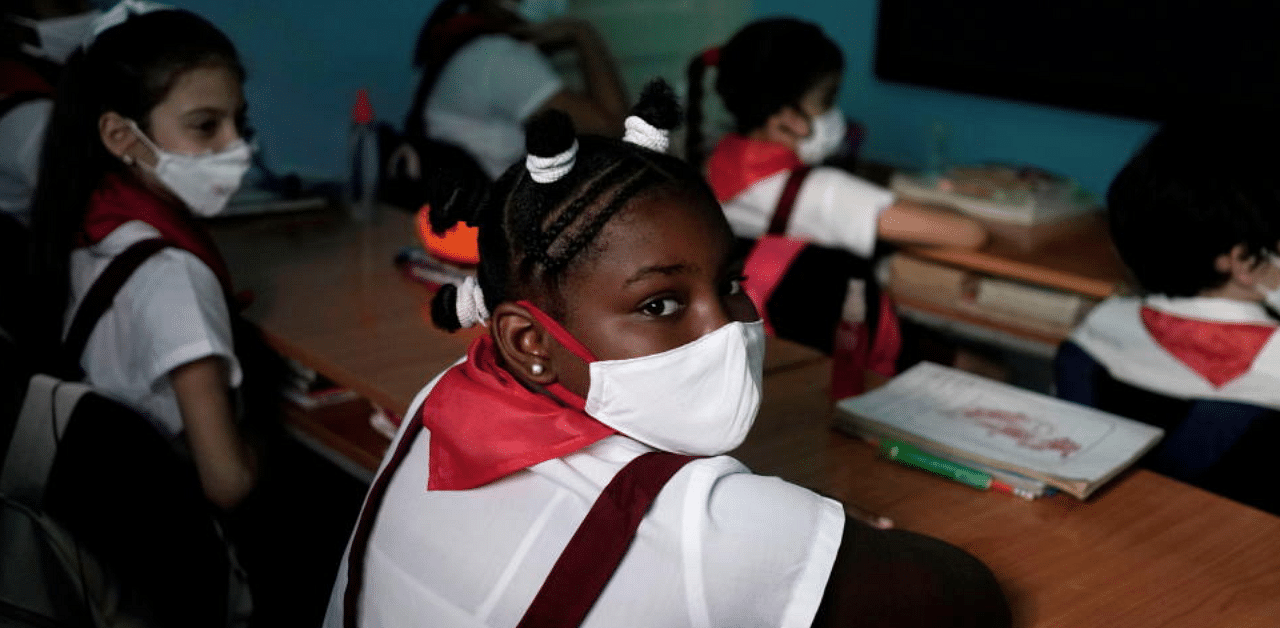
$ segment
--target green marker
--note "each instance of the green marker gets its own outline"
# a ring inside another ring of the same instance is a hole
[[[928,454],[905,442],[890,440],[883,440],[880,446],[881,453],[891,460],[953,479],[967,485],[980,490],[987,490],[993,488],[993,478],[988,474],[945,459]]]

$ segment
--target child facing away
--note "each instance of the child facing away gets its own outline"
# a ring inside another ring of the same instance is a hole
[[[760,318],[742,291],[730,228],[699,172],[663,152],[679,115],[669,89],[659,82],[646,89],[621,141],[575,134],[565,115],[551,111],[530,121],[527,157],[488,188],[480,181],[441,181],[431,212],[436,229],[465,221],[478,227],[481,256],[477,280],[441,289],[432,305],[437,324],[450,330],[487,322],[489,333],[475,341],[464,358],[420,391],[372,486],[331,599],[326,626],[724,626],[897,625],[1008,626],[1010,614],[992,574],[973,557],[936,540],[902,531],[884,531],[847,519],[839,503],[783,481],[754,475],[725,453],[742,442],[759,409],[764,339]],[[600,520],[631,520],[631,532],[607,530]],[[651,506],[636,493],[656,495]]]
[[[1280,432],[1276,419],[1280,404],[1280,321],[1276,318],[1280,303],[1280,187],[1273,150],[1280,133],[1271,113],[1236,109],[1224,115],[1203,115],[1166,124],[1138,151],[1112,182],[1107,197],[1111,234],[1117,251],[1140,289],[1140,295],[1111,297],[1094,308],[1075,331],[1059,356],[1059,381],[1071,378],[1066,357],[1083,352],[1116,381],[1089,395],[1103,408],[1162,426],[1168,433],[1147,464],[1156,470],[1277,513],[1280,505],[1266,462]],[[1199,399],[1249,404],[1252,410],[1231,404],[1217,405],[1212,417],[1197,418],[1189,411]],[[1078,393],[1060,385],[1060,393],[1070,398]],[[1268,408],[1270,413],[1248,418]]]
[[[896,329],[892,310],[877,292],[870,260],[879,241],[977,248],[986,241],[986,231],[977,221],[900,199],[891,192],[839,168],[822,165],[846,143],[846,120],[836,103],[844,61],[840,49],[814,24],[790,18],[773,18],[750,23],[719,48],[694,58],[689,67],[690,99],[686,155],[692,164],[703,166],[701,120],[703,75],[707,66],[715,65],[715,89],[737,128],[718,142],[705,164],[706,177],[736,236],[758,241],[748,259],[749,294],[780,336],[834,352],[841,365],[840,346],[851,343],[832,336],[839,323],[875,323],[873,353],[888,353],[870,367],[884,375],[892,375]],[[851,344],[867,346],[865,339]]]
[[[552,107],[569,113],[577,127],[605,135],[620,132],[628,101],[614,61],[603,39],[588,22],[562,16],[567,3],[541,0],[444,0],[437,5],[423,26],[414,52],[414,65],[423,72],[406,119],[406,132],[412,136],[432,139],[462,148],[490,178],[495,178],[524,155],[523,123],[536,112]],[[586,89],[574,90],[557,74],[548,55],[571,50]]]

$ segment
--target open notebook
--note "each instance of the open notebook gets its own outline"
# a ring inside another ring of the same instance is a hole
[[[838,401],[838,427],[861,436],[900,439],[963,463],[967,461],[1032,477],[1083,499],[1151,449],[1164,433],[1159,428],[926,361],[913,367],[881,387],[866,394]]]

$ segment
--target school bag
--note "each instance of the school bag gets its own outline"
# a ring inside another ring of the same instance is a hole
[[[95,325],[134,270],[148,258],[171,244],[159,239],[142,240],[116,257],[91,287],[74,316],[60,359],[63,365],[58,376],[8,367],[0,439],[0,494],[4,495],[0,518],[0,624],[123,626],[225,626],[243,623],[250,609],[245,579],[221,533],[213,508],[205,499],[193,466],[139,413],[80,382],[79,357]],[[17,353],[11,341],[4,352]]]

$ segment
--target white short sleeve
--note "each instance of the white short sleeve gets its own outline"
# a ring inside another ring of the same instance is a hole
[[[51,100],[40,99],[18,105],[0,120],[0,177],[0,211],[12,214],[25,223],[29,223],[29,205],[38,177],[39,157],[45,131],[52,106]]]
[[[835,168],[819,167],[811,171],[800,188],[787,231],[788,235],[808,240],[819,245],[846,249],[858,255],[869,257],[875,249],[879,214],[895,202],[895,195],[886,189]],[[735,234],[744,237],[755,238],[765,234],[790,172],[780,172],[757,182],[736,197],[723,204],[726,215]]]
[[[242,379],[241,367],[234,353],[230,315],[219,281],[208,266],[188,251],[168,247],[144,262],[127,281],[90,336],[81,361],[87,379],[96,389],[145,413],[162,432],[174,437],[184,429],[180,411],[168,375],[174,368],[208,356],[218,356],[227,362],[231,386],[238,387]],[[76,306],[113,257],[134,242],[157,234],[152,228],[138,221],[124,224],[93,248],[76,250],[72,256],[73,292]]]
[[[458,51],[444,68],[428,100],[425,115],[426,126],[431,137],[460,146],[475,158],[491,177],[495,177],[524,156],[523,122],[565,86],[544,56],[533,46],[504,35],[491,35],[478,38]]]

